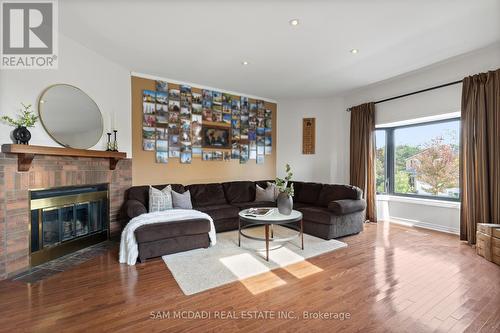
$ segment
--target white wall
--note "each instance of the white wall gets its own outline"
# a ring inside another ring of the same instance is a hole
[[[344,95],[346,106],[352,106],[367,102],[379,100],[431,87],[437,85],[459,80],[467,76],[499,68],[500,64],[500,42],[488,47],[443,61],[416,71],[411,72],[400,76],[358,89],[352,91]],[[377,113],[380,108],[385,107],[385,103],[377,105]],[[426,110],[420,108],[422,116],[425,116]],[[407,116],[412,117],[417,116],[412,112]],[[398,113],[406,114],[406,111],[398,110]],[[435,93],[423,93],[429,96]],[[443,98],[444,103],[448,103],[445,98]]]
[[[344,96],[345,100],[345,107],[356,105],[366,102],[379,100],[453,81],[461,80],[466,76],[500,68],[500,43],[489,47],[436,64],[421,70],[356,90]],[[459,232],[459,204],[452,204],[445,202],[438,204],[424,200],[394,198],[383,196],[378,203],[378,214],[380,219],[391,220],[395,222],[404,223],[455,233]],[[399,99],[389,102],[376,105],[376,121],[378,125],[411,120],[417,118],[441,116],[460,111],[461,97],[461,84]]]
[[[343,100],[339,98],[319,98],[317,99],[290,99],[278,101],[277,138],[277,176],[283,176],[285,163],[290,164],[294,173],[294,179],[304,181],[343,183],[347,182],[346,173],[349,158],[335,158],[346,156],[347,138],[345,125],[347,113],[336,113],[335,110],[344,106]],[[302,118],[316,117],[316,150],[314,155],[302,155]]]
[[[460,203],[456,202],[444,202],[418,198],[394,197],[383,195],[377,196],[377,216],[379,220],[393,222],[401,224],[426,228],[450,233],[459,234]]]
[[[55,70],[0,70],[0,113],[13,116],[21,106],[21,102],[32,104],[35,111],[37,111],[38,98],[42,91],[50,85],[58,83],[65,83],[73,85],[83,90],[97,103],[103,115],[105,131],[110,128],[110,114],[116,113],[116,122],[115,126],[118,131],[119,150],[126,152],[129,158],[132,154],[131,143],[131,99],[130,74],[128,70],[77,43],[71,39],[59,33],[59,68]],[[30,129],[32,136],[30,143],[34,145],[58,146],[43,129],[42,125],[38,122],[35,128]],[[11,127],[0,123],[0,143],[11,143],[10,137]],[[91,149],[105,149],[105,134],[99,143]]]

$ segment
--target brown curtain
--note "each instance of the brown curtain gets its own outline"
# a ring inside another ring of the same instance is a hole
[[[460,239],[467,241],[471,244],[476,244],[476,223],[500,223],[500,68],[498,70],[467,77],[463,79],[461,121],[462,125],[461,138],[460,172],[461,178],[461,214]]]
[[[350,145],[350,184],[358,187],[362,189],[367,203],[366,218],[373,222],[377,221],[376,213],[375,166],[375,107],[374,103],[368,103],[357,106],[351,108]]]

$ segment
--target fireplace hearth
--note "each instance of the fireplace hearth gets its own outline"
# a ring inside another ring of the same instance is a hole
[[[109,238],[109,196],[107,184],[68,187],[30,191],[30,209],[31,213],[30,230],[30,263],[32,267],[56,258],[106,240]]]

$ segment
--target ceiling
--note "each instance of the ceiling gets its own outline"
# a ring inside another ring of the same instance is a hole
[[[127,1],[67,0],[59,2],[60,29],[62,33],[132,71],[270,98],[313,97],[333,95],[399,75],[500,41],[500,0],[404,0],[280,1],[276,0],[176,1]],[[294,28],[288,21],[297,17],[301,23]],[[352,48],[360,49],[356,55],[350,52]],[[249,65],[243,66],[241,61],[248,61]]]

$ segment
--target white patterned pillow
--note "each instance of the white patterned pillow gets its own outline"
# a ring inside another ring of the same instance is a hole
[[[168,185],[162,190],[157,189],[151,186],[150,185],[149,192],[149,213],[154,212],[167,210],[173,208],[172,201],[172,189],[170,185]]]

